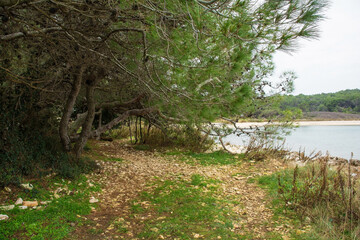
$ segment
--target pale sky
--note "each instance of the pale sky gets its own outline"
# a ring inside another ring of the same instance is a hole
[[[290,70],[295,71],[298,78],[295,81],[295,91],[291,94],[309,94],[326,93],[349,89],[360,88],[360,0],[332,0],[329,9],[325,12],[327,19],[320,23],[320,38],[316,40],[301,40],[299,49],[291,55],[281,52],[275,54],[274,59],[276,67],[275,70],[275,77],[279,76],[281,72]]]

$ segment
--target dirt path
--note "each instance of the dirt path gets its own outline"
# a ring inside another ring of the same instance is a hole
[[[241,216],[239,222],[234,223],[234,232],[240,232],[246,230],[258,239],[264,239],[267,232],[278,232],[282,235],[286,234],[286,228],[280,228],[273,229],[272,211],[267,208],[268,201],[263,190],[248,179],[261,174],[269,174],[284,167],[282,163],[275,161],[256,163],[247,162],[237,166],[230,165],[224,166],[212,166],[190,165],[179,161],[174,157],[162,157],[160,154],[140,151],[136,151],[117,142],[101,142],[96,144],[104,156],[125,159],[121,162],[109,161],[99,161],[101,172],[89,175],[89,181],[101,183],[103,187],[102,191],[93,196],[99,200],[99,207],[93,210],[91,214],[86,217],[86,224],[78,227],[70,239],[135,239],[136,234],[140,231],[146,218],[140,219],[129,218],[131,202],[138,197],[139,193],[149,188],[147,184],[156,178],[167,179],[180,175],[187,180],[191,175],[197,174],[216,179],[221,180],[221,186],[225,195],[233,195],[240,204],[233,207],[233,211]],[[118,220],[123,221],[128,231],[122,233],[117,232],[112,223]]]

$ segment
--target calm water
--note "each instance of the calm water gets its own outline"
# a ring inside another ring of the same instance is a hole
[[[295,129],[290,135],[286,137],[285,145],[287,149],[294,151],[298,151],[300,147],[303,149],[305,148],[306,153],[309,153],[314,150],[321,151],[325,154],[328,150],[331,156],[336,156],[341,157],[349,159],[353,151],[355,159],[360,159],[360,126],[302,126]],[[233,144],[242,145],[244,141],[234,136],[228,136],[225,140]]]

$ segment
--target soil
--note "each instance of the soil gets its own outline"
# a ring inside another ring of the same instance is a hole
[[[102,184],[102,191],[92,196],[99,199],[99,206],[89,215],[84,217],[86,224],[79,226],[68,239],[138,239],[134,236],[141,231],[146,219],[151,218],[151,213],[144,219],[129,218],[131,202],[138,197],[141,192],[150,188],[147,184],[156,177],[163,179],[170,179],[180,175],[186,179],[190,179],[191,175],[198,174],[208,177],[221,180],[224,194],[234,196],[239,203],[238,207],[234,205],[233,211],[241,216],[241,221],[234,224],[234,231],[239,233],[245,229],[257,239],[265,239],[266,232],[276,232],[285,237],[290,227],[284,224],[274,228],[273,211],[268,208],[269,200],[264,190],[258,187],[256,183],[252,183],[249,179],[259,175],[270,174],[286,167],[285,163],[275,160],[269,160],[262,162],[245,162],[239,165],[213,166],[190,165],[178,160],[176,156],[165,156],[157,152],[143,151],[136,151],[131,147],[116,141],[111,142],[96,142],[97,152],[108,157],[124,159],[122,162],[106,161],[98,161],[102,171],[88,175],[90,182],[96,182]],[[111,224],[116,220],[123,221],[128,231],[120,234]]]

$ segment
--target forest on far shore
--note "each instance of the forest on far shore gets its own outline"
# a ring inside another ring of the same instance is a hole
[[[360,113],[360,89],[352,89],[350,90],[345,90],[334,93],[326,93],[311,95],[306,95],[302,94],[294,96],[295,95],[287,95],[283,97],[280,103],[280,110],[287,110],[291,109],[298,108],[302,110],[302,112],[332,112],[351,113],[355,114]]]
[[[360,119],[360,89],[352,89],[350,90],[344,90],[333,93],[325,93],[310,95],[298,94],[300,95],[279,95],[269,98],[268,104],[265,104],[256,108],[248,115],[244,116],[245,118],[266,119],[286,119],[290,120],[299,119],[326,120],[351,120]]]

